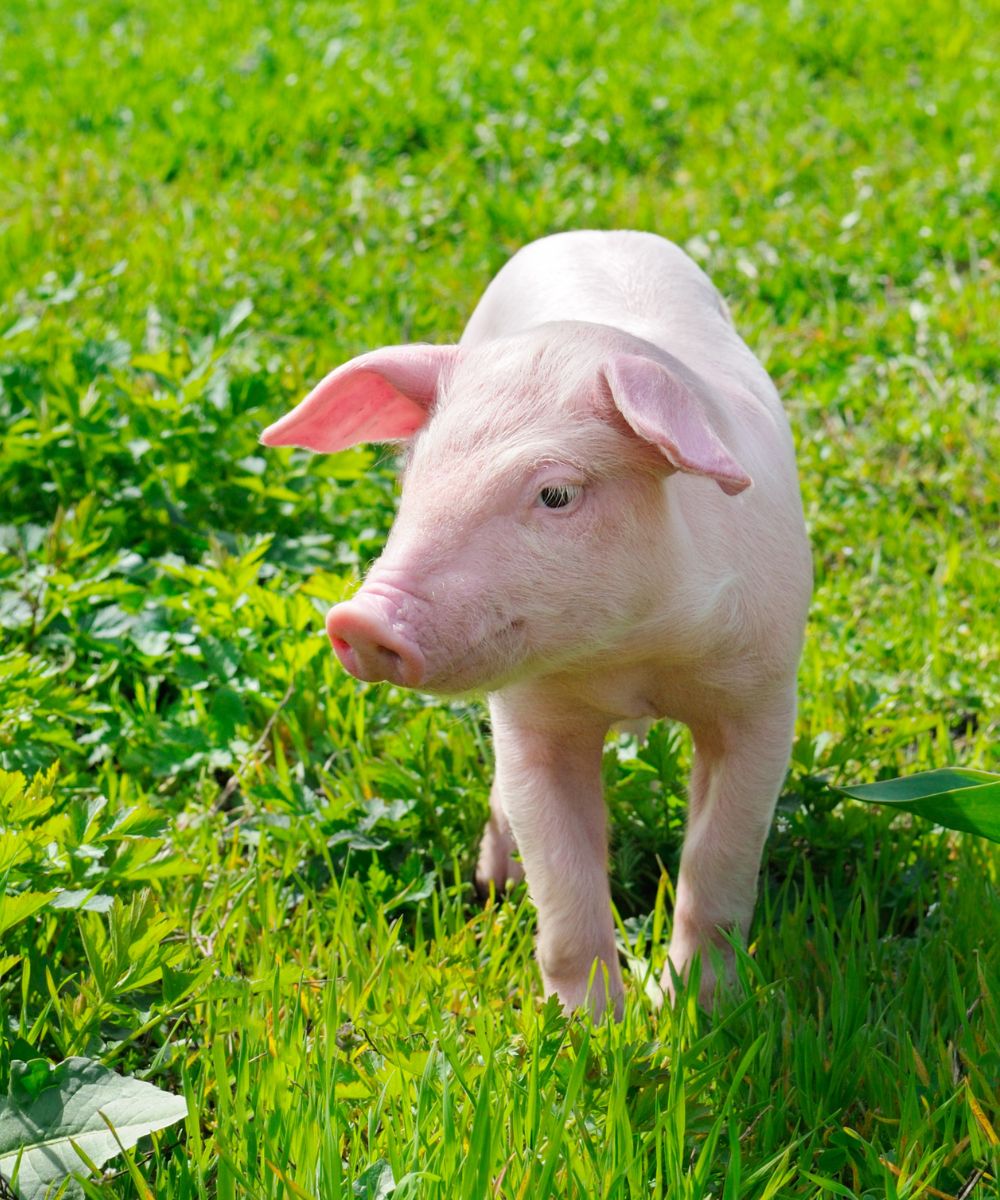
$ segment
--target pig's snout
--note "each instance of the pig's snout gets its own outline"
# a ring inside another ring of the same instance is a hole
[[[411,688],[419,687],[425,676],[425,661],[422,652],[401,625],[398,603],[380,595],[367,595],[364,589],[353,598],[330,609],[326,621],[326,629],[335,653],[346,670],[358,679],[369,682],[387,681]]]

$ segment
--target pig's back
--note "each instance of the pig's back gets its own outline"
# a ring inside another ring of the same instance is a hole
[[[676,351],[676,341],[709,326],[719,332],[731,327],[724,301],[706,275],[678,246],[654,234],[629,231],[576,231],[549,236],[525,246],[508,261],[485,291],[462,336],[462,344],[472,344],[511,334],[551,321],[586,321],[614,326],[668,350]]]

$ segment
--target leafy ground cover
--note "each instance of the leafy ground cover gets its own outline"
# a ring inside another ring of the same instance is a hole
[[[0,14],[0,767],[0,1095],[16,1061],[86,1056],[186,1097],[189,1115],[84,1185],[88,1196],[762,1197],[992,1197],[998,1176],[1000,944],[995,847],[842,800],[827,786],[958,764],[998,771],[1000,277],[996,4],[677,4],[447,5],[8,0]],[[661,965],[683,819],[688,741],[670,727],[607,745],[615,899],[633,976],[624,1022],[594,1030],[540,1002],[526,898],[478,906],[468,881],[489,785],[488,735],[478,709],[355,684],[334,666],[320,630],[323,608],[349,591],[392,520],[393,463],[375,449],[325,459],[258,448],[256,434],[331,365],[377,343],[454,339],[484,283],[517,245],[558,228],[648,227],[684,244],[727,294],[738,325],[778,381],[793,419],[818,587],[803,666],[799,736],[771,840],[742,988],[710,1018],[689,1003],[656,1013],[643,984]]]

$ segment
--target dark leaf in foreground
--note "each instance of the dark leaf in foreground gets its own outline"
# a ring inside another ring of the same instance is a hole
[[[1000,775],[963,768],[945,768],[875,783],[836,789],[844,794],[859,800],[897,807],[947,828],[975,834],[1000,842]]]

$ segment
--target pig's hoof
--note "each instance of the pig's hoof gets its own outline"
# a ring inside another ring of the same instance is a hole
[[[660,981],[661,1000],[671,1006],[676,1004],[678,997],[687,993],[689,977],[693,962],[696,956],[699,963],[698,991],[697,996],[699,1006],[708,1013],[715,1007],[719,993],[734,984],[735,973],[731,956],[713,945],[709,948],[696,950],[682,958],[672,950]]]
[[[492,886],[497,896],[510,889],[524,879],[524,869],[519,860],[509,856],[505,862],[496,864],[489,868],[485,867],[481,857],[474,876],[476,889],[481,899],[487,900]]]
[[[542,971],[546,995],[556,995],[567,1013],[578,1011],[589,1012],[594,1022],[600,1022],[609,1010],[614,1020],[621,1020],[624,1009],[624,986],[618,962],[600,963],[600,968],[580,977],[569,980],[558,980]]]
[[[515,856],[516,848],[512,837],[496,829],[492,821],[487,827],[483,837],[474,878],[477,891],[482,899],[488,898],[491,884],[498,896],[524,879],[524,867]]]

